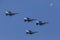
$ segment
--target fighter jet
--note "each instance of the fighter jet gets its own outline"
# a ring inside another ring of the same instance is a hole
[[[9,11],[6,11],[5,14],[7,16],[12,16],[16,14],[17,14],[17,13]]]
[[[29,22],[33,21],[34,20],[38,20],[36,19],[25,17],[24,19],[25,23],[26,21]]]
[[[43,25],[48,23],[46,22],[40,21],[36,21],[36,25]]]
[[[33,32],[30,30],[25,30],[26,32],[26,34],[33,34],[38,32]]]

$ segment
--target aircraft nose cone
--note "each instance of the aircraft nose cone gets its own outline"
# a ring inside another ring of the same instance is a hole
[[[28,19],[26,17],[23,19]]]
[[[27,32],[29,32],[29,30],[24,30]]]
[[[4,12],[7,13],[8,13],[8,11]]]

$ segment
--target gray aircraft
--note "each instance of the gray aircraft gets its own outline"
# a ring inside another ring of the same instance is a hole
[[[33,34],[38,32],[34,32],[30,30],[25,30],[26,32],[26,34]]]
[[[25,23],[26,21],[29,22],[36,20],[38,19],[36,19],[25,17],[24,19]]]
[[[46,22],[40,21],[36,21],[36,25],[43,25],[48,23]]]
[[[17,14],[17,13],[9,11],[6,11],[5,14],[7,16],[12,16],[16,14]]]

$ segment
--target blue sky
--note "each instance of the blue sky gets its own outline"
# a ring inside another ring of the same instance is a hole
[[[58,0],[0,0],[0,40],[60,40],[60,1]],[[26,24],[23,20],[24,17],[37,18],[39,20],[46,21],[49,23],[43,26],[36,26],[35,24],[36,22],[35,21],[28,23],[26,21]],[[5,14],[5,10],[6,12],[8,10],[13,11],[18,13],[20,13],[14,16],[5,16],[4,12]],[[38,33],[31,35],[29,35],[25,34],[25,30],[28,29],[29,29],[33,31],[38,31]]]

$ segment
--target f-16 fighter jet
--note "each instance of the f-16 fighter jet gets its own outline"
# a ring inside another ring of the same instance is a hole
[[[26,34],[33,34],[38,32],[33,32],[30,30],[25,30],[26,32]]]
[[[16,14],[17,14],[17,13],[9,11],[6,11],[5,14],[6,16],[10,15],[8,16],[12,16]]]
[[[36,20],[36,25],[42,25],[47,24],[47,22],[37,21]]]
[[[24,19],[25,23],[26,21],[29,22],[36,20],[38,19],[36,19],[25,17]]]

